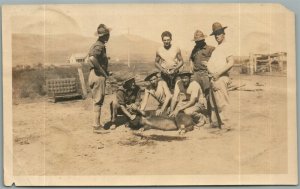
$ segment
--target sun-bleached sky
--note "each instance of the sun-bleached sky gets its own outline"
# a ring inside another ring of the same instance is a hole
[[[173,34],[173,43],[186,50],[192,49],[194,42],[192,41],[195,30],[200,29],[207,35],[206,42],[215,46],[217,45],[213,37],[209,36],[212,31],[212,24],[217,21],[224,26],[229,26],[226,30],[226,37],[228,42],[232,44],[237,55],[249,55],[250,52],[257,53],[270,53],[282,51],[287,51],[287,39],[289,32],[288,19],[291,13],[284,7],[276,4],[97,4],[88,4],[84,5],[36,5],[16,6],[10,11],[14,16],[12,20],[12,32],[17,33],[54,34],[74,33],[86,36],[94,36],[97,26],[101,23],[105,23],[107,26],[112,28],[111,37],[128,33],[141,36],[154,41],[161,42],[160,36],[163,31],[168,30]]]

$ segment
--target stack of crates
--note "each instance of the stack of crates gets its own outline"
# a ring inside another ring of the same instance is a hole
[[[48,95],[50,101],[55,102],[60,98],[70,98],[81,97],[82,99],[82,96],[78,91],[77,83],[75,78],[65,78],[63,79],[52,79],[46,80],[47,91]]]

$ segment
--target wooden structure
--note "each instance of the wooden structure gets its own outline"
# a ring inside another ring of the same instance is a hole
[[[75,85],[77,85],[76,80],[75,78],[66,78],[64,79],[54,79],[46,80],[47,91],[48,95],[50,101],[55,102],[56,102],[58,98],[70,98],[81,97],[83,96],[79,93],[78,92],[78,87]]]
[[[272,65],[276,64],[277,66],[276,72],[277,71],[282,71],[284,67],[284,62],[286,62],[286,59],[287,53],[283,52],[278,52],[280,53],[266,54],[255,54],[251,53],[249,57],[249,63],[247,66],[249,69],[249,73],[252,74],[256,73],[257,72],[271,72],[275,71],[273,67],[275,67]]]
[[[54,99],[64,96],[67,98],[72,97],[78,96],[80,95],[84,100],[87,96],[87,91],[86,82],[85,82],[83,73],[82,68],[82,64],[60,64],[59,67],[73,67],[77,68],[81,89],[81,93],[78,92],[78,88],[77,83],[75,78],[67,78],[67,80],[63,79],[46,80],[46,84],[49,97],[53,99],[55,103],[57,101]],[[73,88],[74,84],[76,87],[76,89]]]

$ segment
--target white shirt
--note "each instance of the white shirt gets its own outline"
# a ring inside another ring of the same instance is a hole
[[[190,99],[196,98],[196,102],[200,102],[199,101],[202,96],[202,91],[200,85],[195,81],[191,81],[185,92],[185,90],[184,88],[181,80],[178,80],[175,85],[174,94],[174,98],[176,98],[180,101],[181,100],[186,101],[190,101]],[[183,97],[184,99],[181,98]],[[182,99],[179,99],[180,98]]]
[[[161,66],[165,69],[172,69],[177,66],[177,65],[179,61],[177,57],[178,53],[180,53],[180,49],[177,47],[173,45],[168,49],[164,49],[166,48],[164,46],[160,47],[157,51],[157,55],[159,55],[161,59]]]
[[[211,57],[208,62],[207,65],[208,70],[213,73],[219,72],[218,70],[222,69],[227,63],[227,58],[233,55],[233,47],[231,46],[224,40],[223,42],[216,47],[211,56]]]

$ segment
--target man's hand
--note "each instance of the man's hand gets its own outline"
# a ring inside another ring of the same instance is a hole
[[[167,74],[169,74],[169,71],[166,69],[162,69],[162,71],[161,69],[162,73]]]
[[[217,80],[220,76],[217,72],[213,74],[212,73],[213,80]]]
[[[221,90],[219,88],[215,83],[216,82],[211,82],[211,84],[214,92],[215,91]]]
[[[135,119],[136,117],[136,115],[130,115],[129,118],[131,121]]]
[[[162,109],[158,109],[157,111],[156,109],[156,116],[158,116],[162,115],[163,111]]]
[[[169,69],[168,72],[169,75],[171,75],[175,73],[175,69]]]
[[[199,104],[200,104],[202,109],[206,109],[207,107],[207,103],[205,98],[204,97],[200,97],[202,98],[199,98]]]
[[[132,110],[136,111],[138,108],[138,107],[134,102],[131,106]]]
[[[176,117],[179,112],[178,110],[175,110],[169,114],[169,117]]]
[[[133,103],[127,106],[127,107],[129,111],[135,111],[139,108],[138,107],[135,103]]]

